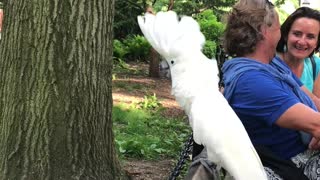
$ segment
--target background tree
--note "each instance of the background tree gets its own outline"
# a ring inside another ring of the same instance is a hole
[[[160,74],[159,72],[159,68],[160,56],[157,51],[153,48],[150,48],[149,59],[149,76],[152,77],[158,78]],[[155,14],[152,7],[150,6],[146,8],[146,12],[148,13]],[[172,5],[173,7],[173,4]]]
[[[49,1],[36,0],[32,1],[4,1],[4,7],[5,15],[0,53],[0,164],[0,179],[119,179],[121,175],[120,168],[115,152],[111,121],[112,103],[111,85],[112,47],[112,26],[114,10],[114,0],[103,1],[99,0],[89,0],[70,1],[54,0]]]

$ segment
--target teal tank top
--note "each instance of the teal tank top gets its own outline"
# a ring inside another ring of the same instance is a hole
[[[305,58],[304,61],[304,67],[303,72],[300,79],[301,81],[306,87],[308,89],[309,89],[312,93],[314,84],[313,77],[313,69],[312,64],[310,58]],[[316,67],[316,77],[318,76],[320,69],[320,58],[317,56],[315,55],[313,56],[315,61]]]

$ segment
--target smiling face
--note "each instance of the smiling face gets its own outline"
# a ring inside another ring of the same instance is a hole
[[[320,31],[320,22],[314,19],[302,17],[303,18],[299,18],[294,21],[288,34],[287,40],[287,44],[288,52],[291,56],[296,57],[296,59],[303,59],[309,56],[314,50],[317,46],[319,33]]]

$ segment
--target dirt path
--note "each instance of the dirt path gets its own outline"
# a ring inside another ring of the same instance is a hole
[[[171,94],[171,83],[169,79],[161,79],[145,77],[135,76],[130,77],[126,77],[126,79],[117,79],[116,82],[122,81],[123,83],[130,84],[139,84],[145,87],[134,91],[129,91],[125,89],[119,88],[115,88],[113,91],[113,102],[116,104],[121,102],[130,103],[134,101],[142,101],[145,95],[151,95],[156,94],[156,96],[159,100],[161,104],[165,107],[165,111],[163,112],[166,117],[173,117],[182,116],[185,114],[178,105],[174,98]]]
[[[123,166],[126,172],[132,179],[133,180],[167,180],[170,174],[172,169],[176,163],[175,160],[172,160],[168,159],[166,160],[155,161],[135,160],[129,160],[125,162]]]

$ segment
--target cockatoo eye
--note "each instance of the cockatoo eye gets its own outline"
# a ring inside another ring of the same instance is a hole
[[[174,63],[173,59],[171,62],[172,66]]]

